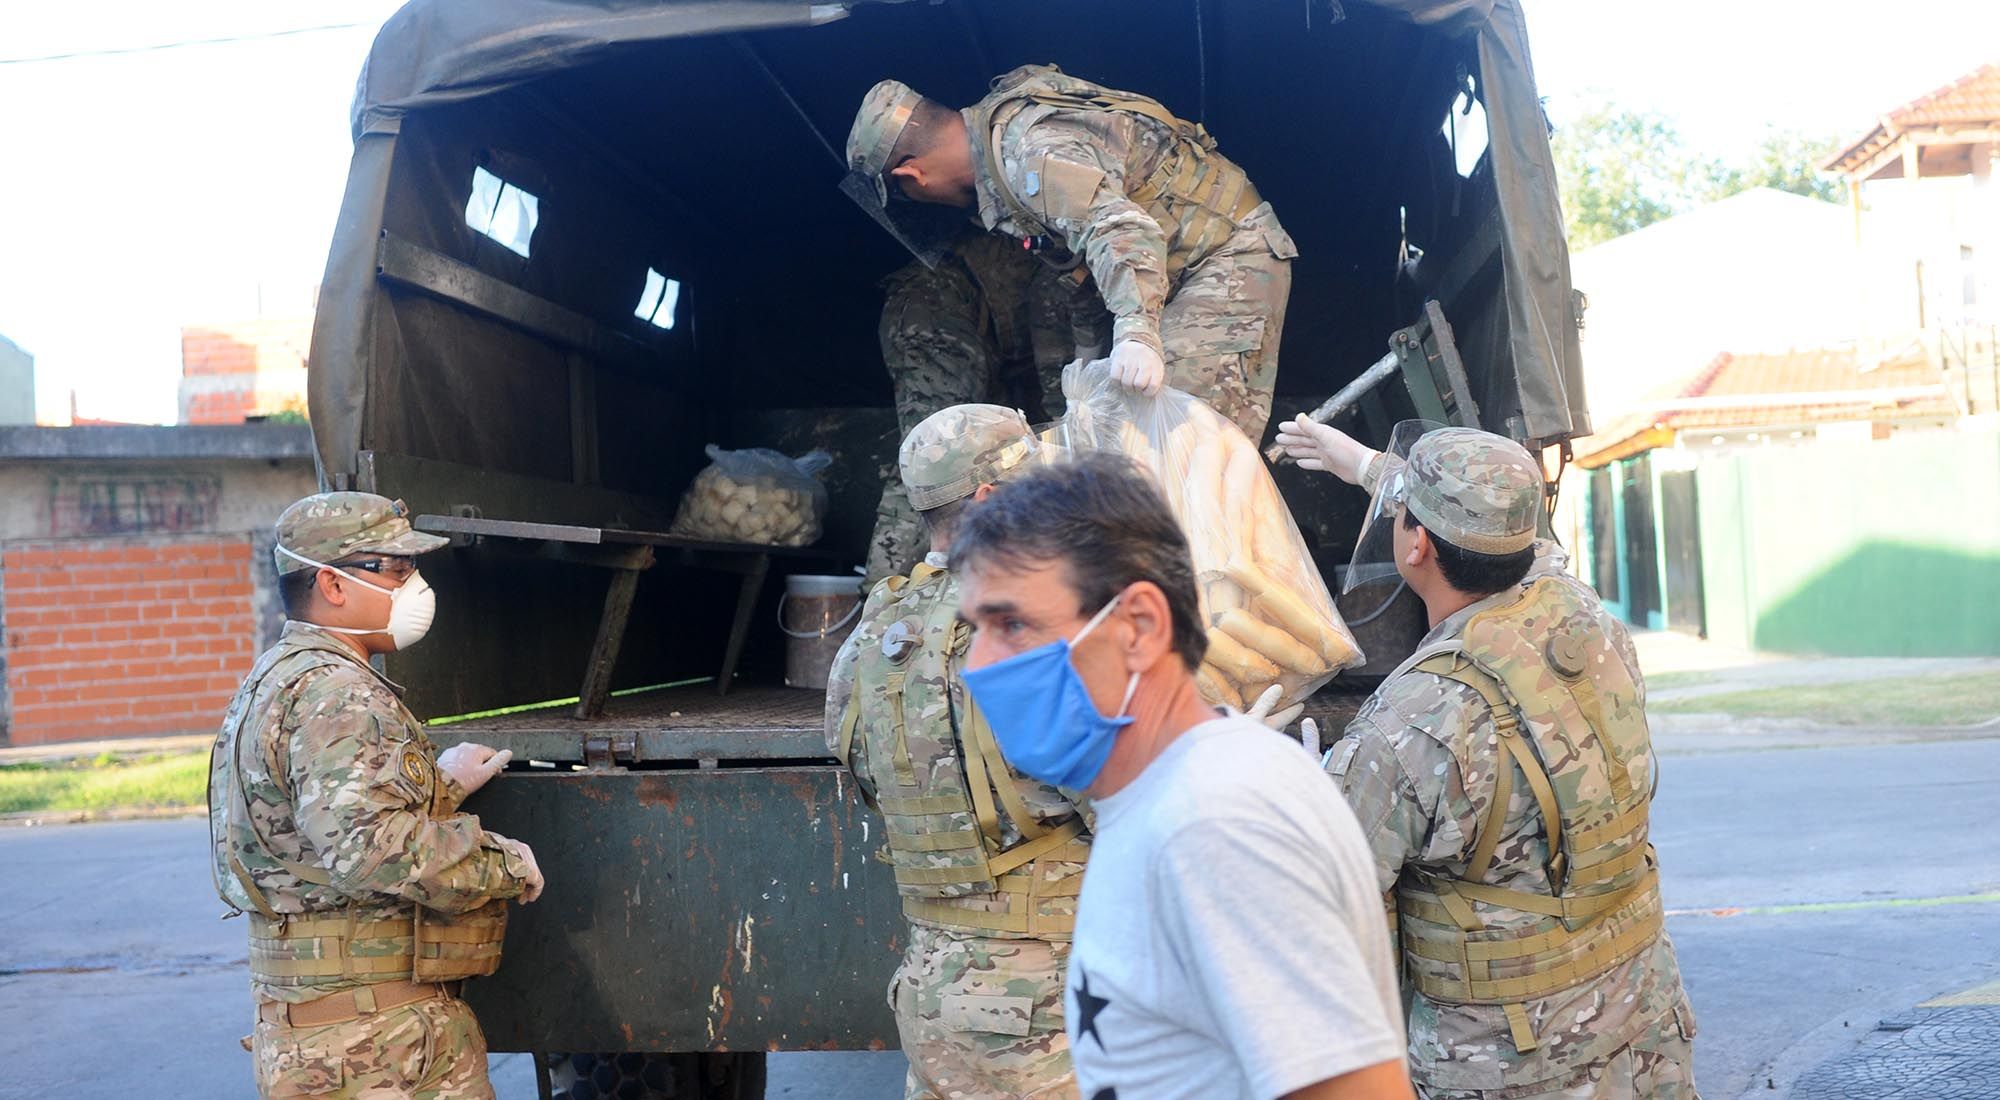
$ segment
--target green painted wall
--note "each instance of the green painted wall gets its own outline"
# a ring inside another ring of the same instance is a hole
[[[1703,461],[1697,472],[1708,632],[1717,641],[1766,651],[1861,656],[2000,655],[2000,434],[1985,431],[1920,433],[1876,441],[1779,447]]]

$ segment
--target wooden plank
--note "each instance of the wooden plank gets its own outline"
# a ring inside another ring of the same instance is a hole
[[[748,634],[751,618],[769,570],[769,557],[758,557],[742,578],[734,619],[726,645],[724,659],[717,685],[717,694],[727,694]]]
[[[662,380],[665,357],[631,337],[622,334],[585,315],[528,292],[466,264],[383,231],[377,254],[377,275],[381,280],[420,291],[600,361]]]
[[[641,569],[618,569],[612,573],[596,635],[589,654],[575,712],[577,719],[590,719],[602,713],[611,688],[611,684],[641,573]]]

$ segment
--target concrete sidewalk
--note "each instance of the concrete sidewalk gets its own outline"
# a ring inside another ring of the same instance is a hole
[[[1661,702],[1768,687],[1995,672],[2000,674],[2000,658],[1854,658],[1786,655],[1753,652],[1671,631],[1645,631],[1632,635],[1643,669],[1648,678],[1697,673],[1702,680],[1656,687],[1649,686],[1648,701]]]

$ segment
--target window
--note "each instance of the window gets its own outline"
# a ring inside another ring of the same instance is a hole
[[[635,312],[636,316],[664,330],[671,330],[675,327],[681,292],[680,280],[665,277],[655,270],[649,268],[646,274],[646,283]]]
[[[1454,101],[1441,128],[1453,150],[1456,170],[1461,177],[1470,178],[1487,149],[1489,141],[1486,114],[1478,99],[1462,91]]]
[[[524,258],[530,255],[530,242],[538,221],[538,197],[500,179],[482,167],[475,167],[471,191],[465,211],[465,223],[475,231],[488,237]]]

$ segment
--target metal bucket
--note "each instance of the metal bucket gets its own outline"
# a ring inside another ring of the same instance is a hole
[[[797,574],[788,577],[778,608],[778,624],[788,639],[785,682],[788,686],[825,690],[833,661],[863,605],[860,576]]]

